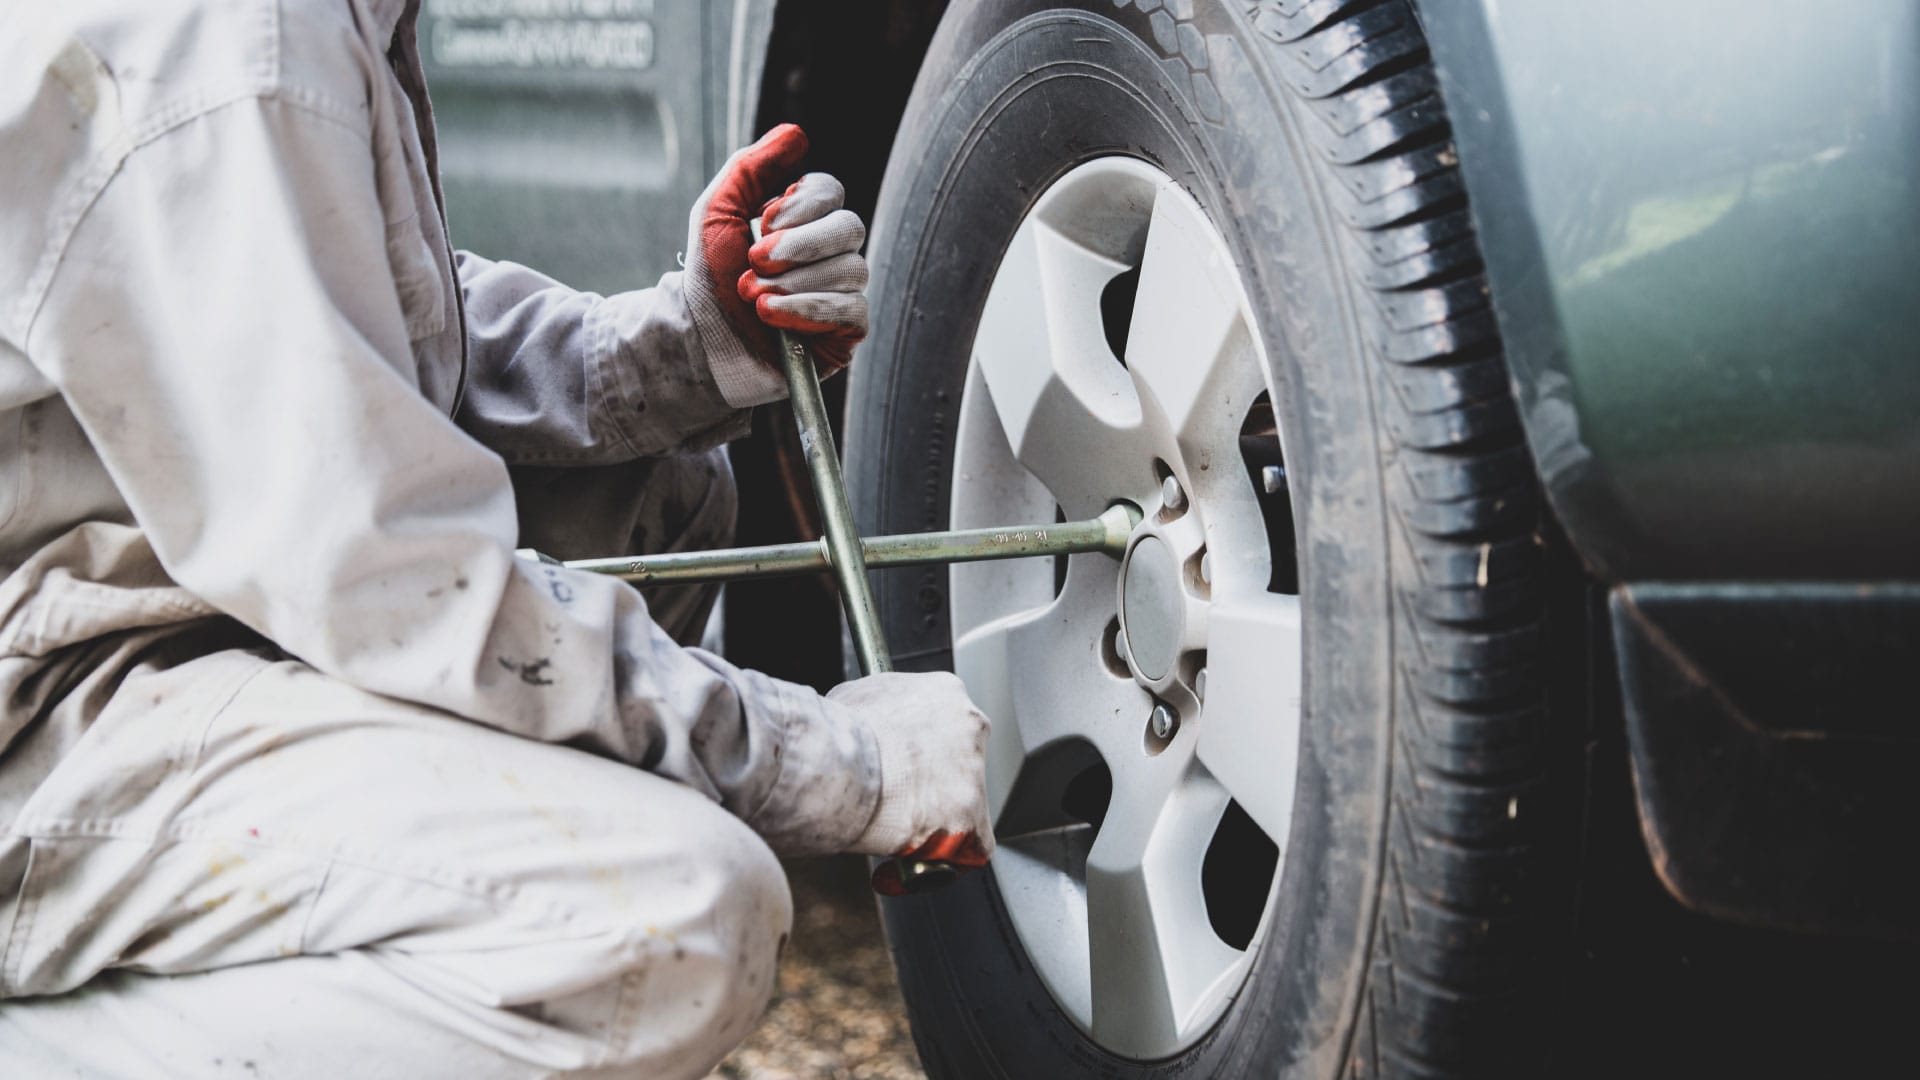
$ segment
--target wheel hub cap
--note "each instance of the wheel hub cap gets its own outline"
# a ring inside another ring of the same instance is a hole
[[[1148,682],[1157,682],[1170,675],[1184,636],[1182,622],[1183,606],[1178,569],[1166,544],[1150,534],[1133,545],[1124,574],[1122,612],[1128,658],[1137,675]]]

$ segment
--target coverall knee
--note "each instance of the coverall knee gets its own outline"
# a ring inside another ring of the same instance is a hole
[[[534,1076],[561,1073],[698,1078],[749,1032],[766,1003],[792,912],[783,872],[768,847],[735,816],[693,788],[581,751],[527,740],[356,689],[266,650],[229,649],[173,666],[137,670],[33,798],[0,848],[25,851],[29,867],[5,931],[0,1004],[0,1075],[29,1076],[76,1069],[89,1076],[214,1075],[253,1061],[282,1076]]]

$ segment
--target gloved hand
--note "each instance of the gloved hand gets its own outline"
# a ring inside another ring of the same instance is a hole
[[[777,127],[729,159],[692,209],[684,288],[697,330],[723,397],[736,408],[759,404],[785,396],[786,385],[779,367],[774,327],[792,331],[808,344],[824,376],[844,366],[867,329],[867,264],[859,252],[866,232],[857,215],[842,208],[844,190],[837,180],[821,172],[793,178],[809,144],[799,127],[789,124]],[[763,237],[755,244],[748,222],[762,217]]]
[[[844,186],[829,173],[808,172],[762,209],[762,237],[748,251],[749,268],[738,280],[739,295],[753,304],[762,323],[797,334],[805,341],[824,376],[847,366],[854,346],[866,336],[869,312],[863,290],[868,282],[868,265],[859,251],[867,234],[859,216],[843,208]]]
[[[970,700],[961,680],[950,673],[880,673],[839,685],[827,695],[867,723],[879,747],[882,792],[874,817],[849,850],[868,855],[907,855],[974,867],[985,865],[995,846],[984,787],[984,760],[990,721]]]

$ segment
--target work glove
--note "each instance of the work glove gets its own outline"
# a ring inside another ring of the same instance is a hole
[[[878,746],[882,789],[874,816],[849,850],[862,854],[936,860],[964,867],[984,866],[995,847],[984,787],[984,763],[990,721],[971,701],[961,680],[951,673],[883,673],[844,683],[827,695],[866,722]]]
[[[859,251],[866,231],[857,214],[842,208],[844,189],[830,174],[810,173],[795,177],[808,145],[802,129],[790,124],[774,128],[754,144],[733,154],[692,208],[684,285],[694,322],[722,396],[737,409],[783,398],[787,387],[778,363],[776,329],[789,330],[807,344],[823,377],[846,365],[853,347],[868,331],[867,264]],[[760,217],[764,235],[755,243],[749,222]]]

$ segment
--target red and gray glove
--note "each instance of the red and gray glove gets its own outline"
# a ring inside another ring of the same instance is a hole
[[[695,204],[691,215],[685,293],[719,390],[731,406],[746,407],[785,397],[786,387],[777,362],[774,328],[791,331],[805,342],[825,375],[842,368],[868,329],[867,264],[859,251],[866,234],[858,215],[842,208],[845,193],[839,182],[825,173],[809,173],[793,180],[808,144],[797,125],[778,126],[752,145],[734,154]],[[749,222],[761,217],[764,236],[754,242]]]
[[[995,847],[984,784],[984,765],[989,726],[987,718],[973,703],[960,679],[949,673],[892,673],[876,674],[842,684],[826,695],[866,723],[877,743],[882,787],[874,817],[848,850],[856,853],[939,861],[965,868],[984,866]]]

